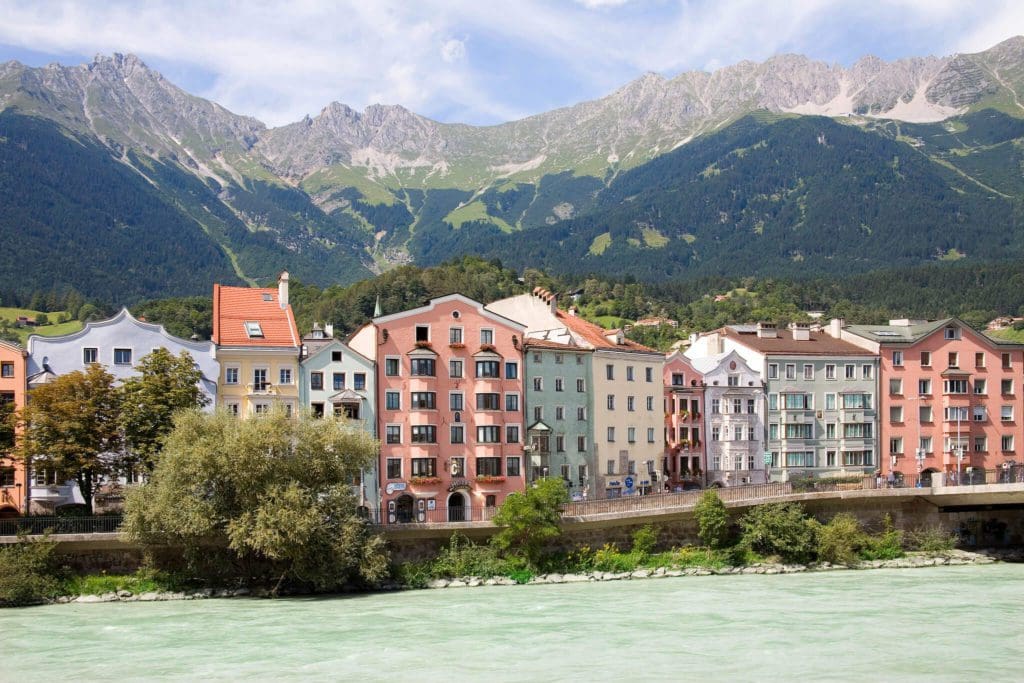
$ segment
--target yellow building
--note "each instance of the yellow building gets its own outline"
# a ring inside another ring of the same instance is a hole
[[[301,342],[294,316],[288,300],[288,273],[282,272],[277,288],[251,288],[214,285],[213,298],[213,340],[221,370],[217,399],[218,405],[236,414],[246,416],[263,413],[279,404],[289,415],[299,408],[299,365]]]

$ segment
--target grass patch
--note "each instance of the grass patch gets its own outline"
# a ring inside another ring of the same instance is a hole
[[[643,228],[642,231],[644,241],[647,246],[653,248],[664,248],[669,242],[669,238],[656,229],[652,228]]]
[[[143,568],[132,574],[102,574],[71,575],[61,582],[61,593],[65,595],[97,595],[124,590],[134,593],[178,591],[186,587],[187,582],[179,576],[157,570]]]
[[[481,201],[475,201],[458,208],[449,213],[443,220],[449,223],[456,229],[460,229],[462,225],[468,222],[480,221],[493,224],[505,233],[511,233],[515,230],[512,226],[501,218],[490,215],[487,211],[486,205]]]
[[[604,253],[612,243],[611,232],[605,232],[595,237],[592,242],[588,250],[589,255],[599,256]]]

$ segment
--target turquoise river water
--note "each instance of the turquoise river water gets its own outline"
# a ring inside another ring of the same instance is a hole
[[[900,570],[848,571],[771,576],[712,576],[581,584],[467,588],[323,598],[255,599],[59,605],[0,611],[0,681],[242,680],[463,681],[789,681],[794,680],[1024,681],[1024,564]]]

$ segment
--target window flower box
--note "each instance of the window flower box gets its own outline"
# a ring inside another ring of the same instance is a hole
[[[496,347],[492,344],[488,344],[484,343],[486,344],[481,344],[480,348],[480,352],[485,352],[496,353]]]
[[[410,480],[410,484],[414,486],[419,486],[436,485],[441,483],[440,477],[412,477]]]
[[[494,483],[502,483],[506,481],[506,477],[498,475],[478,475],[475,480],[479,483],[485,483],[489,484]]]

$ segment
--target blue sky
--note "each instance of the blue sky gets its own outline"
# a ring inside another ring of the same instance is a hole
[[[685,70],[711,70],[745,59],[760,61],[780,52],[793,52],[844,66],[869,53],[885,59],[979,51],[1013,35],[1024,34],[1024,2],[1009,0],[789,0],[516,0],[294,0],[284,3],[237,0],[150,0],[146,2],[94,2],[5,0],[0,7],[0,61],[14,59],[36,66],[55,61],[66,64],[87,63],[95,53],[132,52],[182,88],[275,126],[316,114],[332,100],[361,109],[372,103],[400,104],[416,112],[446,122],[494,124],[605,95],[649,70],[671,77]]]

